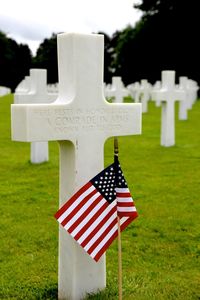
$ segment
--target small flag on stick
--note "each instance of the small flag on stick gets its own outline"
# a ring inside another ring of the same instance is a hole
[[[55,215],[55,217],[58,221],[66,230],[95,261],[98,261],[103,254],[118,235],[118,216],[120,219],[120,227],[122,232],[138,215],[132,198],[116,154],[114,163],[107,167],[88,182],[73,195],[58,211]]]

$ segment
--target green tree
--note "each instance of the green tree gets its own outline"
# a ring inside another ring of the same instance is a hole
[[[50,83],[54,83],[58,82],[58,74],[57,55],[57,36],[54,32],[51,37],[48,39],[46,38],[40,45],[34,58],[33,63],[33,67],[36,68],[42,68],[47,69],[47,82]]]
[[[26,45],[21,44],[17,44],[13,39],[7,38],[7,36],[2,32],[0,32],[0,71],[1,69],[0,76],[0,85],[6,86],[11,88],[13,92],[19,82],[23,79],[25,75],[27,75],[29,70],[31,66],[32,60],[31,52],[28,46]]]
[[[200,66],[198,48],[197,44],[199,33],[199,23],[198,19],[199,11],[199,1],[191,0],[189,3],[185,0],[144,0],[134,6],[143,11],[143,15],[140,21],[136,24],[135,28],[127,28],[119,34],[116,50],[116,57],[114,63],[116,68],[116,72],[120,73],[126,83],[141,79],[146,78],[153,82],[160,78],[160,72],[165,69],[171,69],[175,70],[178,76],[185,75],[194,79],[200,82]]]

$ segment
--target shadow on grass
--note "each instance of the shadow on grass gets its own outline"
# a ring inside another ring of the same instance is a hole
[[[99,291],[98,293],[91,294],[93,293],[87,295],[84,299],[85,300],[111,300],[118,299],[118,292],[113,288],[107,288],[103,291]]]
[[[104,299],[105,300],[109,300],[116,299],[117,295],[117,292],[112,290],[111,288],[110,292],[107,288],[106,290],[98,292],[99,293],[89,294],[83,299],[86,300],[100,300]],[[50,287],[48,289],[48,287],[40,291],[40,295],[35,298],[38,300],[54,300],[58,299],[58,285],[57,285]]]
[[[48,300],[46,299],[50,300],[53,300],[58,299],[58,286],[56,283],[56,285],[49,287],[47,287],[41,290],[40,295],[35,298],[38,300],[45,300],[43,299]]]

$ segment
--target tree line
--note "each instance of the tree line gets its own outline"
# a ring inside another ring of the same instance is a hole
[[[107,83],[111,82],[112,76],[121,76],[125,84],[137,81],[143,78],[147,79],[152,83],[160,79],[162,70],[176,70],[177,76],[187,76],[195,80],[200,83],[200,63],[198,47],[199,31],[200,27],[198,19],[200,6],[199,1],[193,0],[188,1],[184,0],[142,0],[134,6],[143,12],[141,19],[134,27],[128,25],[123,31],[117,31],[110,37],[105,33],[101,32],[104,36],[105,43],[104,64],[104,81]],[[58,81],[57,59],[57,42],[55,32],[50,38],[46,38],[40,45],[34,58],[29,48],[27,45],[19,45],[13,40],[9,38],[2,32],[0,32],[0,85],[4,85],[14,90],[17,85],[29,71],[30,68],[46,68],[48,76],[48,83],[53,83]]]

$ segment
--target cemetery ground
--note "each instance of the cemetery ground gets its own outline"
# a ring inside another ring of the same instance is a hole
[[[199,132],[200,124],[200,101],[196,101],[187,121],[178,121],[177,110],[176,106],[176,147],[160,147],[160,108],[156,108],[154,103],[150,104],[148,113],[143,115],[143,122],[142,135],[119,138],[119,154],[121,165],[140,216],[126,228],[122,235],[123,285],[123,300],[163,300],[180,299],[185,300],[200,299],[200,136]],[[0,292],[0,299],[57,299],[57,288],[58,224],[53,217],[58,208],[59,166],[59,156],[57,142],[50,142],[50,162],[39,165],[32,165],[29,161],[30,153],[30,144],[10,141],[10,105],[14,99],[11,95],[0,98],[0,194],[1,208],[0,227],[1,231],[0,262],[1,281]],[[118,299],[118,283],[117,240],[107,250],[107,286],[106,290],[96,295],[89,295],[86,299]],[[109,139],[105,146],[105,166],[113,162],[113,139]]]

